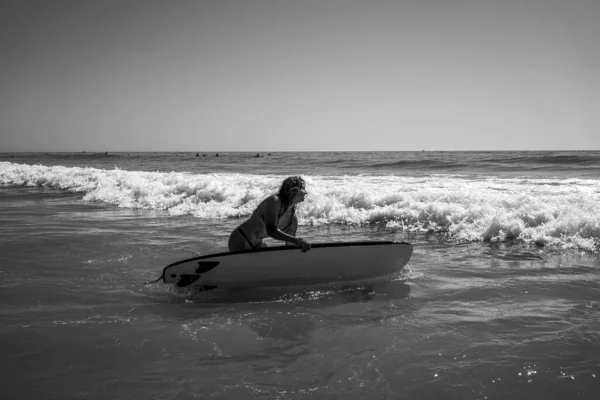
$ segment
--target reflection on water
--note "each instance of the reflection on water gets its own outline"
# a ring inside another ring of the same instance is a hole
[[[172,286],[171,292],[175,298],[185,299],[190,302],[207,304],[216,303],[267,303],[290,304],[308,306],[314,305],[319,306],[352,302],[362,302],[384,298],[406,298],[410,292],[410,286],[404,281],[398,279],[399,275],[384,277],[371,279],[365,282],[361,281],[323,284],[303,286],[265,287],[234,289],[192,290]]]

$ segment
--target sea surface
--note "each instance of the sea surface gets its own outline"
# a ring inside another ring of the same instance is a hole
[[[0,153],[0,399],[588,399],[600,399],[600,152],[357,152],[235,153],[200,152],[179,153]],[[290,175],[302,175],[307,183],[308,199],[298,207],[299,235],[311,242],[391,240],[412,242],[415,253],[401,273],[363,282],[196,292],[177,290],[161,283],[145,284],[159,276],[166,265],[182,259],[225,250],[229,233]]]

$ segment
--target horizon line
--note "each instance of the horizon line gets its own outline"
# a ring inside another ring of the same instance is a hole
[[[35,150],[5,151],[0,151],[0,155],[13,154],[100,154],[152,153],[177,153],[192,154],[196,153],[200,154],[217,153],[255,153],[259,154],[280,153],[395,153],[393,152],[404,153],[437,152],[589,152],[600,151],[600,149],[562,149],[558,150],[554,149],[523,149],[517,150],[513,149],[493,150],[480,149],[476,150],[450,149],[424,149],[422,150],[203,150],[191,150],[104,150],[98,151],[94,150],[90,151],[39,151]]]

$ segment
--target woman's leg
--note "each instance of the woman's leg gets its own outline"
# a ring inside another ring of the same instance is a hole
[[[247,250],[252,248],[247,241],[243,236],[237,227],[231,234],[228,241],[228,245],[229,251]]]

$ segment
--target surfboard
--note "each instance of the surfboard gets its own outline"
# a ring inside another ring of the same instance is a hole
[[[414,249],[410,243],[387,241],[361,241],[354,242],[314,243],[310,251],[302,252],[298,247],[287,245],[205,255],[176,262],[165,267],[161,277],[164,282],[179,287],[195,287],[208,289],[221,288],[236,288],[268,286],[303,285],[341,281],[360,280],[399,272],[408,262]]]

